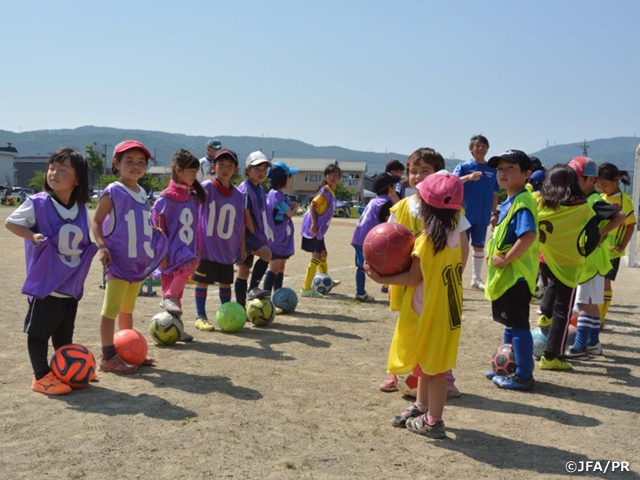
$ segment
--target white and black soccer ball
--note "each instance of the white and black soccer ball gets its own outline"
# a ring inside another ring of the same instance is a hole
[[[312,289],[317,292],[323,295],[329,294],[333,287],[333,281],[329,275],[325,274],[317,274],[314,278],[312,284]]]

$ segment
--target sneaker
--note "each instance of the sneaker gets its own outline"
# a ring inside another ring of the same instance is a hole
[[[537,300],[541,300],[543,298],[546,288],[543,286],[537,285],[535,291],[532,296],[533,298]]]
[[[533,377],[528,380],[525,380],[521,378],[515,373],[505,376],[494,376],[492,380],[494,384],[500,388],[512,390],[530,391],[533,390],[535,383]]]
[[[154,359],[151,357],[146,357],[140,365],[141,366],[153,366],[155,363],[155,359]]]
[[[375,298],[367,293],[366,292],[363,294],[359,295],[355,295],[355,300],[362,302],[367,303],[375,302]]]
[[[541,309],[539,307],[536,311],[537,316],[538,315],[541,315],[542,313]]]
[[[589,355],[600,356],[604,355],[603,354],[603,350],[602,346],[600,342],[596,344],[591,346],[587,344],[587,351]]]
[[[284,313],[284,310],[283,309],[279,307],[275,307],[275,311],[276,315],[280,315]]]
[[[456,387],[455,382],[455,378],[450,370],[448,373],[447,371],[447,398],[457,398],[461,397],[461,394],[458,388]]]
[[[198,317],[196,320],[195,324],[195,328],[204,331],[213,331],[216,329],[215,328],[209,321],[206,317]]]
[[[582,351],[575,349],[574,346],[569,346],[565,351],[562,358],[579,360],[582,359],[588,359],[589,355],[586,349]]]
[[[380,384],[379,389],[384,392],[394,392],[398,391],[397,384],[397,378],[394,374],[389,374],[385,380]]]
[[[311,289],[302,289],[300,293],[301,297],[316,298],[324,298],[324,295]]]
[[[51,395],[63,395],[71,392],[72,388],[64,383],[53,374],[53,372],[50,372],[39,380],[34,377],[32,381],[31,389],[35,392]]]
[[[389,293],[389,289],[388,286],[384,285],[381,288],[381,293],[385,293],[385,294]]]
[[[186,343],[193,342],[194,338],[193,336],[188,333],[183,331],[179,340],[180,341]]]
[[[178,304],[176,299],[171,297],[167,297],[162,300],[159,305],[169,313],[178,316],[182,315],[182,309]]]
[[[415,418],[427,413],[427,407],[421,404],[412,404],[404,410],[398,415],[393,417],[391,421],[392,426],[399,428],[405,428],[409,419]]]
[[[543,355],[540,359],[539,366],[541,370],[550,370],[563,371],[572,369],[572,365],[568,362],[564,361],[557,357],[552,360],[547,360]]]
[[[436,439],[441,439],[446,438],[446,433],[444,423],[442,420],[437,421],[431,425],[428,422],[426,413],[414,418],[409,418],[406,422],[406,428],[410,431],[414,433]]]
[[[489,370],[484,373],[485,378],[486,378],[489,380],[491,380],[496,376],[493,370]]]
[[[332,288],[339,286],[341,284],[341,280],[332,280]]]
[[[260,299],[269,298],[271,294],[270,291],[261,289],[257,287],[256,287],[252,289],[247,293],[247,299],[249,300]]]
[[[550,327],[552,323],[552,319],[548,317],[545,315],[541,315],[538,320],[537,325],[538,327],[543,328],[548,328]]]
[[[472,281],[471,286],[472,289],[480,290],[484,290],[485,288],[485,283],[480,279],[476,279]]]
[[[99,367],[99,371],[126,374],[132,374],[137,370],[137,366],[132,364],[127,363],[118,355],[116,355],[108,360],[101,358]]]

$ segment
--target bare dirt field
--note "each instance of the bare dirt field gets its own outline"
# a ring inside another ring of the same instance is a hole
[[[3,228],[0,232],[0,289],[4,305],[0,320],[3,335],[0,358],[0,479],[206,479],[210,478],[261,479],[433,479],[640,478],[640,269],[621,268],[603,341],[606,357],[574,363],[574,372],[535,371],[536,388],[533,393],[501,391],[483,377],[492,353],[501,342],[502,328],[490,319],[490,305],[478,291],[469,290],[469,271],[465,275],[463,328],[456,377],[463,397],[449,401],[444,411],[449,438],[435,441],[390,426],[390,419],[408,404],[399,393],[381,393],[377,385],[385,378],[386,357],[396,318],[376,285],[368,281],[369,291],[379,300],[372,304],[356,303],[351,237],[356,220],[334,219],[327,239],[330,274],[343,282],[327,299],[301,299],[296,314],[279,316],[266,330],[248,326],[238,334],[199,331],[194,328],[193,286],[187,286],[184,318],[187,330],[195,336],[194,343],[161,348],[150,343],[150,354],[157,359],[157,367],[141,369],[132,376],[100,374],[98,383],[56,399],[30,391],[31,373],[22,326],[28,303],[20,291],[24,276],[23,242]],[[98,319],[103,296],[100,265],[95,259],[78,314],[74,339],[99,355]],[[157,297],[139,297],[135,314],[135,327],[147,335],[149,320],[159,310]],[[309,256],[299,252],[288,263],[285,284],[299,291]],[[574,461],[578,470],[587,468],[587,461],[602,462],[588,466],[609,471],[567,473],[566,464]],[[629,462],[630,472],[612,472],[609,462]],[[209,312],[218,306],[216,287],[209,292]],[[535,327],[536,305],[531,306],[531,324]],[[1,223],[12,209],[1,207]]]

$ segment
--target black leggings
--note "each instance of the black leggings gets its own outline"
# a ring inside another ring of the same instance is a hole
[[[563,353],[573,306],[575,298],[575,289],[567,286],[557,279],[549,267],[545,264],[541,262],[540,267],[541,271],[548,279],[548,284],[540,304],[540,309],[543,315],[553,319],[544,349],[544,355],[547,360],[551,360],[559,356]]]

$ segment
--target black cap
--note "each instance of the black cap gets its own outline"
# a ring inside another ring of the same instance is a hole
[[[385,172],[396,171],[396,170],[405,171],[405,167],[400,161],[396,159],[393,159],[388,161],[385,167]]]
[[[529,156],[529,157],[531,161],[532,170],[535,171],[542,170],[543,166],[540,159],[537,157],[533,156]]]
[[[524,171],[532,169],[532,164],[531,160],[527,154],[520,150],[516,150],[512,149],[505,152],[498,156],[491,157],[488,162],[488,166],[491,168],[496,168],[500,160],[505,161],[511,163],[516,163],[520,165],[522,170]]]
[[[383,173],[373,176],[373,187],[376,194],[378,195],[386,193],[389,187],[401,181],[401,177],[397,175],[392,175],[388,173]]]

